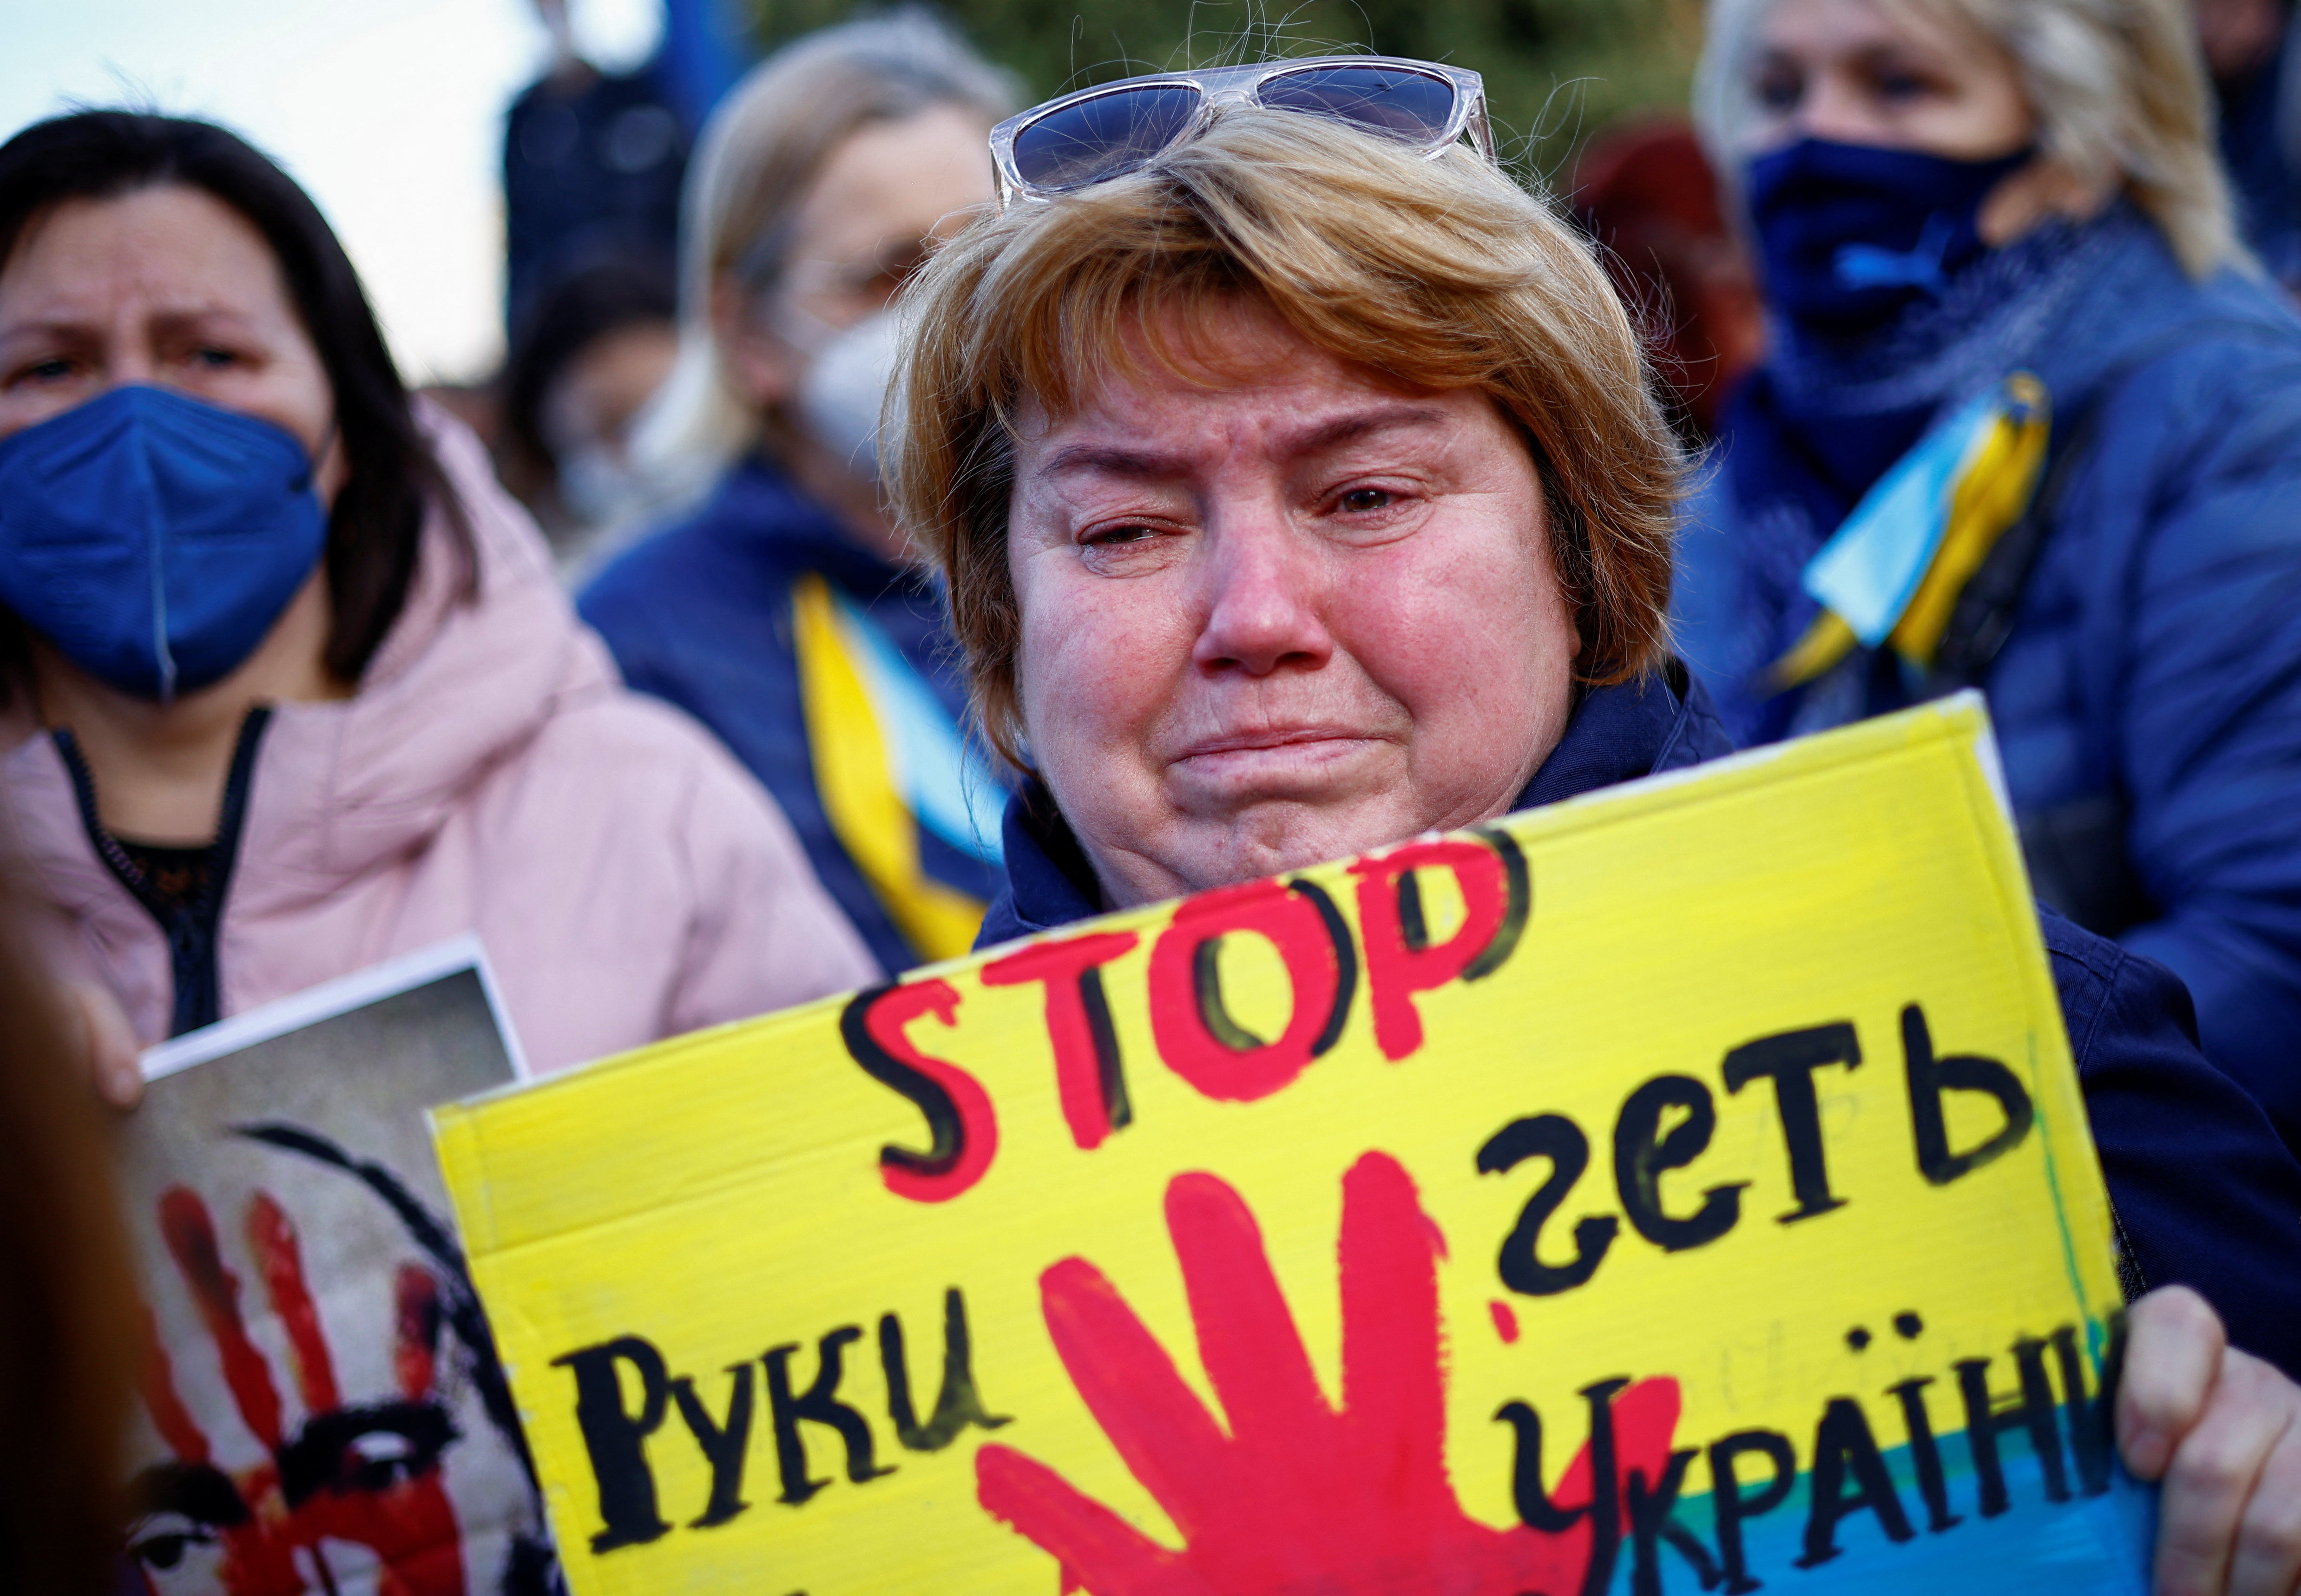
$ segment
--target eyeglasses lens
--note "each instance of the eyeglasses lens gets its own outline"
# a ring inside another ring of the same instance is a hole
[[[1452,81],[1439,75],[1385,67],[1345,65],[1309,68],[1266,79],[1256,96],[1262,105],[1327,117],[1410,142],[1435,141],[1444,134],[1454,113],[1456,90]]]
[[[1022,130],[1015,138],[1011,155],[1016,173],[1027,186],[1044,191],[1060,191],[1113,178],[1147,163],[1187,130],[1201,104],[1201,91],[1189,84],[1162,84],[1120,90],[1056,109]]]

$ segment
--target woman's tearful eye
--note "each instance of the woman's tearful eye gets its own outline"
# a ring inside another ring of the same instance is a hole
[[[1181,554],[1185,542],[1172,528],[1142,522],[1115,522],[1090,527],[1079,535],[1081,562],[1088,572],[1102,576],[1139,576],[1164,569]]]
[[[1113,547],[1146,542],[1157,537],[1155,530],[1146,525],[1137,524],[1125,524],[1117,526],[1094,529],[1083,537],[1082,543],[1090,547]]]

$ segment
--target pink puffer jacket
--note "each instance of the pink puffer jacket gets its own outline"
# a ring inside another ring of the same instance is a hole
[[[573,615],[531,521],[497,486],[478,442],[456,422],[425,413],[436,451],[468,511],[479,552],[479,597],[464,601],[445,521],[434,513],[406,607],[349,700],[277,705],[259,748],[217,947],[222,1012],[236,1013],[468,931],[480,935],[531,1066],[542,1072],[866,983],[879,973],[862,944],[821,887],[784,819],[756,781],[682,714],[622,689],[605,648]],[[29,863],[30,888],[60,972],[96,980],[116,997],[142,1042],[163,1039],[173,1001],[170,957],[159,926],[101,861],[82,823],[67,767],[52,739],[30,722],[19,692],[0,740],[0,802]]]

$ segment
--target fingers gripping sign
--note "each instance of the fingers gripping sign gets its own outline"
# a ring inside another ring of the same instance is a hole
[[[2129,1316],[2130,1338],[2117,1400],[2116,1426],[2121,1455],[2136,1476],[2162,1482],[2154,1588],[2161,1596],[2284,1596],[2301,1589],[2301,1389],[2272,1366],[2229,1345],[2223,1325],[2205,1299],[2185,1286],[2158,1288],[2135,1303]]]
[[[1055,1265],[1041,1279],[1047,1327],[1073,1383],[1130,1470],[1174,1522],[1184,1541],[1179,1551],[1157,1543],[1042,1464],[1002,1445],[985,1445],[976,1456],[978,1495],[983,1508],[1059,1560],[1069,1580],[1097,1596],[1240,1596],[1294,1590],[1440,1596],[1566,1596],[1580,1587],[1594,1546],[1589,1515],[1560,1532],[1492,1528],[1463,1514],[1446,1473],[1444,1392],[1436,1266],[1444,1245],[1401,1165],[1379,1152],[1365,1154],[1345,1176],[1339,1258],[1343,1316],[1342,1408],[1327,1403],[1272,1271],[1254,1218],[1234,1190],[1209,1174],[1184,1174],[1168,1186],[1165,1210],[1189,1300],[1202,1362],[1224,1412],[1219,1424],[1182,1379],[1172,1359],[1098,1270],[1075,1257]],[[1658,1479],[1668,1459],[1678,1407],[1675,1383],[1656,1379],[1629,1389],[1615,1405],[1618,1469]],[[1591,1492],[1587,1450],[1569,1468],[1560,1495]]]

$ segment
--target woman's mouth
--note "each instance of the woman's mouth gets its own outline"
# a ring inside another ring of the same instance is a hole
[[[1257,729],[1203,738],[1191,744],[1170,761],[1169,770],[1195,784],[1213,784],[1230,789],[1315,786],[1383,740],[1356,729],[1323,725]]]

